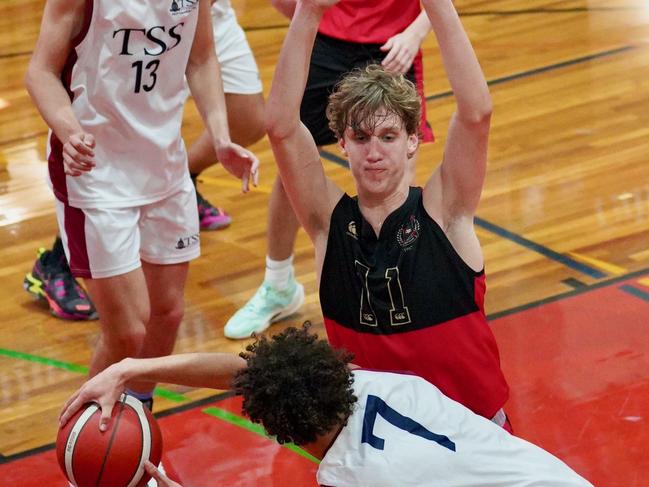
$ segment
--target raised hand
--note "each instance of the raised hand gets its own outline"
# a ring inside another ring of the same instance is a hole
[[[95,141],[94,136],[83,132],[79,132],[70,136],[63,146],[63,152],[64,172],[69,176],[77,177],[95,167],[94,153]]]

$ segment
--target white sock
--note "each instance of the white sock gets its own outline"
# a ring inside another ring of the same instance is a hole
[[[269,283],[273,288],[280,291],[287,288],[293,275],[293,257],[292,254],[289,258],[279,261],[274,260],[267,256],[266,257],[265,282]]]

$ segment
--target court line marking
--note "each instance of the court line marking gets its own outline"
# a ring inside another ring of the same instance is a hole
[[[474,221],[477,226],[486,230],[503,238],[542,255],[563,265],[581,273],[597,279],[605,278],[609,275],[600,270],[578,261],[569,256],[555,251],[495,224],[476,216]]]
[[[208,407],[201,412],[229,423],[265,438],[275,443],[276,443],[273,437],[267,435],[263,427],[250,421],[243,417],[220,408],[216,407]],[[286,444],[280,445],[317,464],[321,461],[298,446],[292,443],[284,443]]]
[[[487,317],[489,321],[494,321],[500,318],[525,311],[534,308],[582,294],[587,292],[594,291],[601,288],[615,285],[621,282],[634,279],[649,274],[649,268],[645,268],[628,274],[611,278],[591,284],[587,285],[583,287],[538,300],[495,313],[489,314]]]
[[[568,252],[567,254],[575,260],[580,261],[593,266],[600,269],[609,274],[614,275],[621,275],[625,274],[629,272],[626,268],[592,257],[578,253],[574,252]]]
[[[76,373],[84,374],[88,374],[88,368],[84,366],[72,363],[49,358],[30,354],[23,352],[4,348],[0,348],[0,356],[41,364]],[[154,396],[158,397],[162,397],[175,402],[183,402],[188,400],[184,395],[162,388],[156,387],[154,390]]]
[[[488,86],[496,85],[515,80],[521,79],[575,65],[627,52],[636,48],[638,46],[630,45],[625,45],[620,47],[594,53],[563,61],[504,76],[487,81]],[[426,101],[436,100],[452,96],[454,91],[449,90],[448,91],[426,96]]]
[[[635,297],[643,300],[649,302],[649,293],[643,290],[631,285],[624,285],[619,287],[621,290]]]

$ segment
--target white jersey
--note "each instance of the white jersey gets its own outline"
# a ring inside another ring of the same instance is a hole
[[[418,376],[362,370],[355,370],[353,388],[358,400],[355,410],[320,463],[317,478],[319,485],[337,487],[394,486],[433,487],[524,486],[539,485],[557,487],[592,486],[560,460],[544,450],[510,434],[502,428],[443,395],[436,387]]]
[[[61,143],[51,134],[48,159],[52,185],[58,199],[78,208],[139,206],[161,200],[181,188],[188,178],[186,150],[180,134],[186,92],[184,76],[196,29],[199,0],[168,0],[146,1],[118,0],[86,0],[86,22],[70,53],[61,78],[72,100],[72,108],[84,131],[94,135],[96,167],[78,177],[64,175],[61,154]]]

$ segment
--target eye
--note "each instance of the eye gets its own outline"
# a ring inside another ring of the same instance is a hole
[[[395,140],[396,138],[395,134],[389,133],[384,135],[383,135],[382,139],[387,142],[390,142]]]

